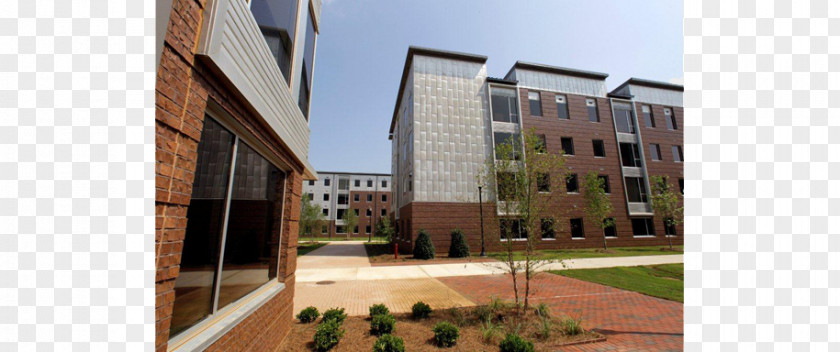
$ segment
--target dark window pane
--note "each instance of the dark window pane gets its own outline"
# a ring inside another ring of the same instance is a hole
[[[347,194],[339,194],[337,200],[337,204],[345,205],[349,203],[348,202],[349,198]]]
[[[545,173],[540,173],[537,175],[537,179],[538,191],[541,192],[550,192],[550,179],[549,174]]]
[[[655,126],[655,122],[653,117],[653,113],[650,106],[646,105],[642,105],[642,113],[646,128],[647,127],[654,128]]]
[[[543,239],[555,239],[554,221],[553,219],[541,219],[541,234]]]
[[[519,160],[521,152],[520,135],[516,134],[501,132],[494,132],[494,143],[496,151],[496,160]]]
[[[354,187],[360,187],[360,180],[354,180]]]
[[[314,200],[314,195],[313,193],[309,193],[308,196],[308,197],[310,201]]]
[[[572,174],[567,177],[566,186],[566,188],[568,193],[575,193],[579,192],[578,185],[578,181],[577,174]]]
[[[603,140],[592,140],[593,144],[594,156],[599,157],[606,157],[604,144]]]
[[[603,187],[605,193],[611,193],[609,181],[609,177],[605,175],[599,175],[598,177],[602,182],[602,189]]]
[[[314,25],[312,21],[311,14],[303,16],[306,23],[306,33],[301,75],[301,80],[299,94],[299,106],[305,118],[308,120],[309,115],[309,101],[311,91],[312,69],[314,65],[315,33]]]
[[[367,183],[367,187],[373,187],[373,182],[372,180],[368,180]]]
[[[329,210],[325,208],[323,209],[322,210],[323,215],[328,216],[329,212]]]
[[[359,202],[360,200],[360,195],[358,194],[354,194],[354,202]]]
[[[382,202],[386,202],[387,200],[387,195],[383,194],[382,196],[381,194],[381,200]]]
[[[540,92],[529,92],[528,94],[529,98],[529,102],[530,114],[533,116],[542,116],[542,112],[540,96]]]
[[[373,196],[372,194],[368,194],[367,196],[367,200],[368,202],[372,202]]]
[[[314,186],[315,185],[315,181],[314,180],[310,180],[308,181],[310,186]]]
[[[555,98],[557,111],[558,115],[558,118],[563,119],[569,119],[568,106],[567,102],[566,97],[561,95],[557,95]]]
[[[323,196],[323,200],[325,201],[329,201],[329,194],[324,194]]]
[[[493,117],[493,121],[503,122],[518,123],[518,108],[516,102],[516,90],[508,88],[491,87],[492,113]]]
[[[561,144],[564,154],[569,155],[575,155],[573,140],[572,138],[564,137],[562,138],[561,139]]]
[[[505,240],[509,238],[514,239],[527,239],[527,233],[521,225],[521,220],[517,219],[501,219],[500,222],[500,229],[501,239]]]
[[[250,7],[252,13],[262,33],[275,60],[287,83],[290,83],[290,68],[297,13],[298,0],[252,0]]]
[[[684,194],[684,179],[680,178],[678,182],[679,182],[679,186],[681,194]]]
[[[649,147],[651,155],[651,159],[654,160],[662,160],[659,145],[657,144],[650,144]]]
[[[251,292],[277,275],[277,261],[279,249],[280,217],[282,209],[282,186],[284,182],[284,176],[280,170],[241,141],[238,145],[231,202],[225,242],[221,284],[218,307],[221,308]]]
[[[180,266],[180,274],[175,282],[175,299],[170,328],[170,336],[174,336],[202,319],[211,313],[213,301],[215,275],[217,270],[226,197],[228,186],[234,136],[209,117],[205,119],[200,143],[198,144],[196,170],[190,203],[187,213],[187,225]]]
[[[344,218],[345,213],[347,209],[337,209],[336,215],[336,219],[341,220]]]
[[[646,186],[642,178],[636,177],[625,177],[626,188],[629,202],[647,202],[647,197]]]
[[[324,182],[324,186],[330,186],[330,179],[325,179]]]
[[[635,143],[620,143],[620,150],[622,162],[622,165],[626,167],[642,167],[638,147]]]
[[[672,146],[672,150],[673,158],[675,162],[679,162],[683,161],[682,150],[680,146]]]
[[[653,222],[651,218],[637,218],[631,220],[632,224],[633,232],[634,236],[655,236],[655,231],[653,226]]]
[[[570,219],[570,223],[571,235],[572,238],[584,238],[583,223],[583,219],[581,218],[573,218],[575,219]]]
[[[586,99],[586,105],[589,118],[589,121],[594,122],[599,122],[600,120],[597,107],[597,101],[594,99]]]
[[[615,224],[615,220],[614,218],[610,218],[612,221],[612,225],[604,228],[604,236],[607,237],[617,237],[617,234]]]
[[[664,112],[666,121],[666,125],[669,130],[676,130],[676,121],[673,112],[671,108],[664,108]]]
[[[383,188],[387,187],[387,181],[383,180],[381,183]]]
[[[635,125],[631,105],[624,103],[614,103],[614,112],[616,128],[617,131],[623,133],[635,133]]]

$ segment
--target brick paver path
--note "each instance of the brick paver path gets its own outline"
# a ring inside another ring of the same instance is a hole
[[[607,336],[606,342],[573,346],[563,349],[563,351],[680,351],[683,346],[683,304],[597,284],[552,274],[539,274],[532,282],[532,300],[534,304],[544,302],[549,305],[554,314],[565,314],[576,317],[582,314],[583,324],[586,329],[593,329]],[[486,275],[484,276],[451,277],[437,279],[477,303],[484,304],[488,302],[490,297],[513,299],[510,276],[504,275]]]

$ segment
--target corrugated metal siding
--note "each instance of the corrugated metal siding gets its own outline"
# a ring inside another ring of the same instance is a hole
[[[529,88],[583,95],[601,97],[606,97],[607,91],[604,81],[600,80],[548,73],[517,68],[514,73],[513,77],[519,81],[519,88]]]
[[[633,96],[633,100],[640,102],[664,105],[669,106],[683,106],[683,93],[678,91],[635,85],[628,85],[629,91]]]

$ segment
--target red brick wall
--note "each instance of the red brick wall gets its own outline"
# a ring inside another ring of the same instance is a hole
[[[674,162],[672,150],[673,145],[683,146],[683,158],[685,154],[683,139],[683,107],[671,107],[677,123],[677,130],[669,130],[666,121],[666,117],[663,110],[666,106],[641,102],[636,102],[636,113],[638,117],[642,140],[645,153],[645,161],[649,176],[669,176],[669,180],[675,192],[679,192],[679,179],[684,178],[683,170],[684,162]],[[645,127],[642,115],[642,105],[650,105],[653,113],[655,127],[651,128]],[[662,161],[652,161],[649,145],[659,143]],[[663,218],[655,216],[654,221],[657,231],[661,228],[664,233]],[[676,229],[678,235],[683,236],[683,225],[677,225]]]
[[[217,77],[195,55],[194,50],[198,38],[205,0],[174,0],[157,75],[155,104],[156,108],[156,223],[155,227],[156,263],[156,351],[166,351],[175,292],[174,283],[178,275],[187,220],[186,216],[191,194],[197,158],[197,147],[199,143],[208,101],[214,101],[250,132],[273,153],[293,169],[287,176],[279,253],[280,267],[277,279],[286,283],[288,287],[214,344],[211,349],[234,351],[239,350],[269,349],[278,345],[288,331],[292,317],[291,302],[294,290],[294,274],[296,262],[297,231],[300,207],[302,165],[294,161],[290,153],[243,102],[237,94],[229,90],[224,80]],[[280,217],[280,208],[275,215]]]

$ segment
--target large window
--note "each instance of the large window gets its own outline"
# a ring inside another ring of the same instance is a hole
[[[652,218],[635,218],[631,220],[633,232],[634,236],[655,236],[655,230],[653,226]]]
[[[593,148],[593,152],[595,157],[604,157],[606,156],[604,144],[603,140],[592,140]]]
[[[651,160],[661,161],[662,160],[660,148],[659,144],[649,144],[649,147],[651,155]]]
[[[516,95],[516,90],[511,88],[491,87],[492,113],[493,117],[493,121],[515,123],[519,123],[518,114],[518,109]]]
[[[602,187],[605,193],[610,194],[611,190],[609,181],[609,177],[606,175],[598,175],[599,180],[601,180]]]
[[[681,146],[672,146],[673,161],[678,162],[682,162],[683,160],[682,150]]]
[[[341,190],[349,190],[349,181],[351,181],[347,178],[339,178],[338,185],[338,189]]]
[[[599,122],[600,120],[598,111],[597,102],[596,100],[592,98],[588,98],[587,100],[586,98],[586,105],[589,118],[589,121],[594,122]]]
[[[676,231],[676,227],[672,224],[669,224],[668,221],[663,221],[663,224],[665,231],[666,236],[675,236],[677,235]]]
[[[655,123],[652,111],[650,106],[648,105],[642,105],[641,110],[642,108],[642,113],[645,124],[645,127],[654,128],[655,128]]]
[[[549,219],[540,219],[541,229],[541,233],[542,239],[555,239],[556,236],[554,226],[554,219],[547,218]]]
[[[575,155],[573,139],[570,137],[562,137],[561,140],[561,145],[564,155]]]
[[[642,165],[638,147],[636,143],[619,143],[620,151],[622,162],[622,166],[629,167],[641,167]]]
[[[550,193],[551,189],[550,182],[550,177],[548,173],[537,173],[537,182],[538,192]]]
[[[338,194],[337,199],[337,204],[342,205],[346,205],[348,204],[349,196],[346,194]]]
[[[296,30],[295,26],[298,9],[298,0],[251,0],[250,8],[253,15],[279,68],[285,78],[287,85],[290,81],[290,68]]]
[[[677,125],[675,117],[671,108],[664,108],[664,112],[666,121],[667,128],[670,130],[675,130],[677,129]]]
[[[306,26],[306,31],[305,42],[301,74],[301,79],[299,91],[299,98],[298,103],[301,111],[306,119],[308,120],[309,114],[309,104],[311,92],[312,76],[313,78],[312,72],[314,64],[314,53],[316,36],[311,12],[309,15],[305,16]]]
[[[636,130],[632,110],[632,106],[627,103],[616,102],[614,105],[614,112],[616,128],[617,132],[634,134]]]
[[[571,174],[567,176],[566,181],[566,187],[567,193],[579,193],[578,178],[577,174]]]
[[[571,237],[574,239],[580,239],[584,238],[583,219],[581,218],[572,218],[574,219],[570,219],[570,221]]]
[[[496,160],[519,160],[521,155],[521,138],[519,134],[508,133],[504,132],[494,132],[494,143],[496,151]]]
[[[501,219],[500,222],[500,234],[502,240],[506,240],[509,238],[513,240],[522,240],[527,239],[527,231],[523,227],[520,219]]]
[[[555,98],[556,105],[558,117],[560,119],[569,119],[569,116],[567,100],[565,95],[556,95]]]
[[[625,177],[625,181],[628,199],[629,199],[629,202],[640,203],[645,203],[648,201],[647,192],[646,186],[643,178],[637,177]]]
[[[605,219],[605,222],[610,221],[613,223],[611,225],[604,228],[604,236],[608,238],[613,238],[617,237],[617,233],[615,223],[615,219],[613,218],[608,218],[610,219]]]
[[[544,134],[540,134],[538,135],[537,136],[537,142],[535,146],[535,152],[541,154],[543,154],[547,152],[547,146],[546,137]]]
[[[187,215],[188,220],[182,252],[180,274],[175,282],[175,299],[169,336],[174,336],[276,277],[281,225],[275,214],[282,208],[284,173],[211,118],[206,117],[201,140],[198,147],[195,179]]]
[[[534,92],[528,91],[529,104],[530,114],[533,116],[542,116],[542,110],[540,94],[539,92]]]

